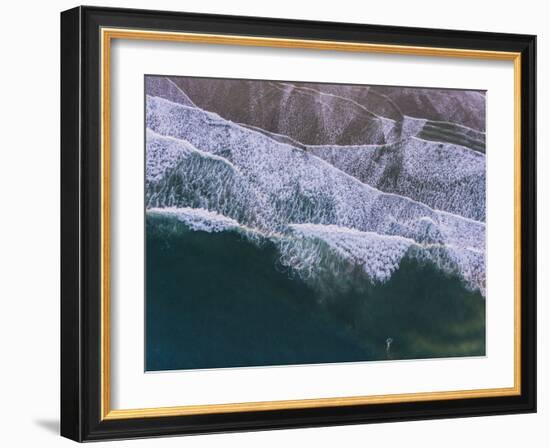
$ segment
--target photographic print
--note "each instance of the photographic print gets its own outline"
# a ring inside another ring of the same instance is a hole
[[[61,13],[61,347],[60,434],[75,441],[87,441],[326,426],[536,412],[537,383],[536,130],[536,36],[532,35],[188,13],[80,6]]]
[[[486,179],[485,137],[486,96],[484,91],[388,86],[145,75],[145,227],[146,293],[145,370],[152,371],[485,356],[486,276],[485,257]]]

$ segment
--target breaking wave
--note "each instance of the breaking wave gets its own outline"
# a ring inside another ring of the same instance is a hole
[[[386,282],[405,258],[413,258],[419,262],[433,264],[443,271],[460,276],[468,288],[485,293],[485,225],[475,207],[476,200],[484,196],[484,187],[474,178],[482,163],[476,164],[478,154],[466,149],[432,146],[423,140],[410,139],[408,144],[395,150],[401,163],[392,192],[382,192],[381,179],[389,179],[390,157],[375,148],[321,148],[304,150],[190,105],[177,104],[166,99],[148,95],[146,99],[146,151],[146,202],[149,214],[160,214],[173,219],[188,230],[210,232],[236,232],[258,244],[268,240],[275,244],[280,254],[280,264],[306,281],[323,289],[331,282],[345,288],[357,270],[374,282]],[[364,157],[364,164],[371,167],[365,179],[352,171],[354,151]],[[454,150],[457,156],[446,164],[446,171],[426,173]],[[454,169],[459,157],[469,158],[462,171]],[[457,197],[467,198],[468,207],[456,207]],[[342,154],[341,161],[333,158],[335,152]],[[481,211],[485,209],[484,202],[476,204]]]

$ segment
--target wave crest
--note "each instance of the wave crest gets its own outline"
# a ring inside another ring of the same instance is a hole
[[[245,228],[254,230],[255,237],[276,242],[281,254],[281,264],[288,267],[296,274],[311,279],[339,275],[341,279],[346,277],[345,273],[358,270],[373,281],[384,282],[390,277],[405,256],[436,264],[442,271],[459,274],[469,288],[485,292],[485,223],[434,208],[396,193],[385,193],[363,182],[315,155],[231,122],[197,108],[173,103],[164,99],[147,96],[146,118],[147,122],[147,208],[178,208],[181,222],[196,230],[219,231]]]

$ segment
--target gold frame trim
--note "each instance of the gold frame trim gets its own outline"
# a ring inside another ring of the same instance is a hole
[[[101,330],[101,399],[100,411],[102,420],[193,415],[268,410],[303,409],[308,408],[440,400],[511,396],[521,395],[521,246],[521,53],[462,49],[346,42],[207,34],[150,31],[131,29],[101,28],[101,35],[101,208]],[[111,409],[110,332],[110,52],[112,39],[123,39],[249,46],[378,53],[420,56],[469,58],[476,59],[505,60],[514,61],[514,266],[514,387],[502,388],[379,395],[254,402],[131,409]]]

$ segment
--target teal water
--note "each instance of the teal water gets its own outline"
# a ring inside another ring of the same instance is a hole
[[[442,273],[432,265],[405,259],[389,281],[383,284],[373,284],[364,276],[353,274],[353,285],[345,290],[327,288],[322,291],[298,278],[279,265],[277,249],[273,243],[254,244],[233,230],[214,233],[190,230],[172,218],[147,214],[146,222],[146,371],[164,370],[323,363],[465,356],[480,356],[485,354],[485,300],[479,293],[468,291],[458,277]]]

